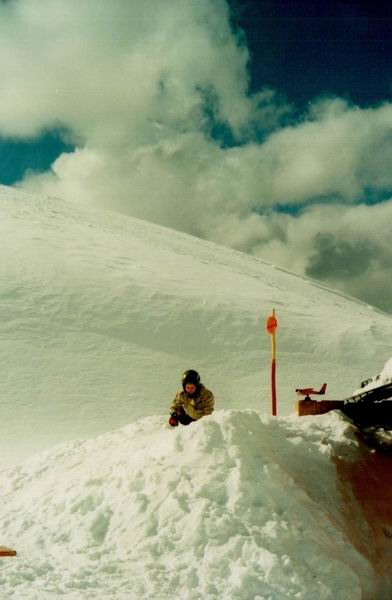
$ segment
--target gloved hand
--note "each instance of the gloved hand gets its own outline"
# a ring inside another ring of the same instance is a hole
[[[174,413],[171,413],[168,423],[173,427],[178,426],[178,417],[177,413],[173,412]]]

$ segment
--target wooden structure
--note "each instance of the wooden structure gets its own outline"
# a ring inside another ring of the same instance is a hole
[[[0,546],[0,557],[3,557],[16,556],[17,552],[14,550],[10,548],[4,546]]]
[[[344,406],[345,402],[337,400],[323,401],[316,401],[309,398],[305,398],[305,399],[298,401],[298,415],[301,416],[318,415],[328,413],[329,411],[338,409],[342,410]]]

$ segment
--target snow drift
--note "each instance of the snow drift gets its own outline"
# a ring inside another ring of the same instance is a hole
[[[390,358],[385,364],[381,371],[375,375],[367,379],[362,382],[362,386],[355,391],[354,394],[358,394],[365,391],[371,390],[384,385],[388,384],[392,382],[392,358]]]
[[[390,570],[392,518],[386,507],[382,483],[392,488],[388,466],[360,447],[347,420],[337,414],[303,419],[291,416],[268,419],[270,347],[263,325],[273,306],[278,316],[278,394],[280,415],[292,413],[296,388],[327,381],[330,398],[344,398],[392,355],[392,318],[364,304],[244,254],[127,217],[50,198],[42,198],[0,187],[0,362],[1,366],[0,473],[0,543],[16,547],[19,556],[0,562],[0,600],[99,600],[110,597],[116,600],[168,599],[191,600],[292,600],[389,600],[392,593]],[[216,395],[217,412],[186,428],[168,429],[166,410],[185,368],[196,368]],[[30,456],[59,442],[63,444]]]
[[[182,371],[192,367],[200,371],[205,384],[215,392],[218,409],[252,408],[269,415],[269,392],[270,344],[263,325],[272,307],[276,308],[279,325],[277,340],[279,414],[290,414],[294,411],[295,388],[328,382],[329,399],[345,398],[368,375],[376,372],[392,353],[392,318],[368,306],[247,255],[129,217],[52,198],[34,196],[0,186],[0,392],[1,408],[0,431],[0,465],[10,465],[40,450],[70,439],[91,437],[141,417],[165,412],[177,389]]]
[[[0,582],[3,597],[33,600],[60,598],[67,600],[91,600],[111,597],[117,600],[163,599],[200,600],[301,599],[374,600],[376,585],[372,565],[349,541],[344,509],[350,506],[350,498],[341,496],[332,457],[339,456],[351,461],[358,447],[348,422],[336,414],[304,419],[292,417],[274,419],[262,418],[254,411],[218,411],[189,426],[173,430],[163,425],[160,417],[146,418],[93,440],[66,443],[29,460],[23,465],[6,470],[0,477],[2,501],[0,507],[1,537],[18,548],[18,557],[2,564]],[[367,536],[365,519],[360,525]]]

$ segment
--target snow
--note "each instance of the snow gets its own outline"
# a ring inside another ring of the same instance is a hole
[[[292,415],[297,401],[295,389],[328,383],[326,399],[340,399],[349,396],[362,380],[376,372],[392,354],[392,317],[350,298],[250,256],[130,217],[57,199],[32,196],[10,188],[0,187],[0,354],[1,374],[0,465],[9,465],[63,441],[94,436],[140,418],[166,412],[184,369],[195,368],[201,373],[203,382],[215,392],[218,409],[251,408],[270,415],[270,341],[265,331],[265,322],[274,307],[278,320],[277,343],[277,379],[279,415]]]
[[[390,358],[385,364],[381,372],[363,381],[369,381],[362,387],[356,390],[355,393],[359,393],[373,389],[388,384],[392,382],[392,358]]]
[[[328,399],[346,398],[357,385],[387,362],[382,375],[390,376],[392,349],[392,317],[360,302],[250,256],[135,219],[54,198],[41,198],[0,186],[0,363],[2,367],[0,437],[0,543],[17,548],[18,556],[0,561],[0,598],[20,600],[134,600],[175,598],[181,600],[279,600],[283,599],[390,600],[392,587],[388,564],[391,538],[382,532],[392,526],[386,514],[378,524],[371,523],[350,474],[368,456],[355,435],[352,425],[339,413],[303,418],[295,416],[295,388],[328,382]],[[216,397],[216,412],[189,427],[169,428],[166,422],[168,406],[178,388],[181,371],[195,367]],[[269,395],[270,340],[265,332],[265,320],[275,307],[279,325],[277,337],[278,418],[270,417]],[[388,469],[378,479],[387,482]]]
[[[186,428],[169,429],[160,416],[145,418],[92,440],[69,442],[48,451],[4,472],[0,482],[2,493],[0,516],[3,538],[19,549],[18,565],[10,560],[1,570],[0,583],[5,597],[40,599],[58,597],[79,600],[110,597],[119,598],[243,599],[254,598],[332,598],[344,600],[361,597],[361,590],[373,576],[371,566],[345,538],[334,467],[329,457],[338,447],[355,445],[348,423],[337,416],[306,420],[290,417],[280,419],[264,418],[254,411],[220,410]]]

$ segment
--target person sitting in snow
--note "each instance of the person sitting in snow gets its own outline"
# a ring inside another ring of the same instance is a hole
[[[191,369],[184,372],[182,379],[182,383],[183,391],[176,394],[175,398],[170,407],[170,413],[169,424],[174,427],[180,423],[183,425],[187,425],[192,422],[198,420],[204,416],[212,413],[214,409],[214,394],[201,383],[199,372]]]

